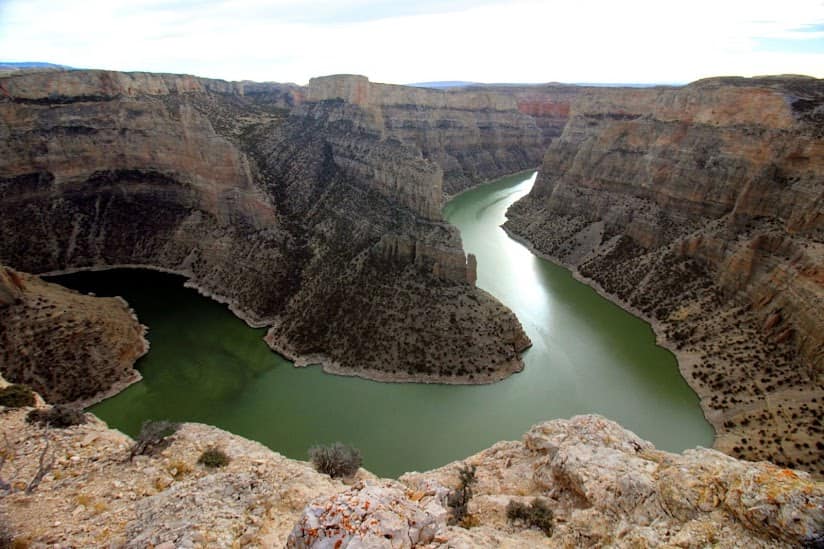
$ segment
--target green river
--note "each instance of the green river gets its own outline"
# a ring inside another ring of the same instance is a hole
[[[340,440],[362,449],[365,467],[380,476],[396,476],[406,471],[430,469],[470,455],[500,440],[518,439],[532,424],[543,420],[594,412],[612,418],[663,449],[676,451],[713,442],[713,431],[701,413],[696,396],[680,376],[672,353],[655,345],[652,328],[575,280],[567,270],[536,257],[501,230],[507,207],[530,190],[535,174],[520,174],[493,182],[460,195],[445,206],[445,217],[460,229],[466,250],[478,256],[478,285],[493,294],[514,311],[535,345],[524,354],[526,370],[500,383],[483,386],[461,386],[382,383],[324,374],[318,367],[298,369],[268,349],[262,340],[265,331],[251,328],[231,314],[226,307],[183,287],[183,277],[150,271],[124,269],[79,273],[52,278],[64,285],[99,295],[123,295],[148,327],[151,352],[136,364],[145,379],[90,409],[114,427],[134,436],[145,419],[205,422],[260,442],[287,456],[305,460],[310,445]]]

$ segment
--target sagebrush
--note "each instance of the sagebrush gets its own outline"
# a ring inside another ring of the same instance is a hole
[[[31,424],[37,424],[57,428],[65,428],[86,423],[87,419],[83,411],[78,408],[66,405],[59,404],[46,409],[36,409],[31,411],[27,414],[26,421]]]
[[[447,498],[447,504],[450,509],[451,513],[449,520],[450,524],[460,524],[466,527],[472,523],[467,521],[468,513],[468,504],[473,494],[472,486],[476,483],[476,466],[463,464],[458,470],[459,476],[459,485],[457,489],[450,492]]]
[[[528,528],[534,527],[539,529],[544,532],[547,536],[551,536],[553,528],[553,513],[544,500],[537,498],[528,505],[518,501],[512,500],[508,503],[506,510],[507,517],[509,521],[515,524],[519,523]]]
[[[308,451],[310,460],[317,471],[322,473],[327,474],[333,478],[350,477],[356,473],[362,464],[362,456],[360,450],[351,446],[336,441],[334,444],[327,446],[313,446]]]
[[[218,468],[223,467],[229,464],[230,460],[227,454],[220,449],[212,447],[214,448],[209,448],[203,452],[199,458],[197,463],[201,464],[209,468]]]
[[[35,406],[35,396],[30,387],[20,384],[13,384],[0,389],[0,406],[12,408]]]

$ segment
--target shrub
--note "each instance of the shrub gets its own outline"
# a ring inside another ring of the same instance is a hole
[[[199,458],[197,463],[201,464],[209,468],[217,468],[225,466],[230,462],[230,458],[221,450],[217,448],[209,448],[203,452]]]
[[[33,392],[27,385],[12,384],[0,390],[0,405],[12,408],[17,408],[30,406],[34,406],[35,402],[35,397]]]
[[[314,446],[310,448],[308,452],[310,460],[317,471],[328,475],[333,478],[346,477],[351,477],[357,472],[362,462],[362,458],[361,453],[358,449],[336,441],[335,443],[329,446]]]
[[[84,413],[81,409],[65,405],[57,405],[47,409],[35,409],[30,411],[27,416],[26,421],[31,424],[38,424],[55,428],[65,428],[86,423],[86,417]]]
[[[468,504],[473,494],[472,487],[476,482],[476,465],[469,466],[464,464],[459,470],[459,485],[457,489],[450,492],[447,498],[447,504],[451,511],[450,524],[470,524],[472,521],[467,521],[468,511]]]
[[[180,424],[163,420],[154,421],[148,420],[143,422],[140,432],[131,450],[130,459],[137,455],[144,455],[153,454],[166,448],[172,441],[168,438],[178,430]]]
[[[544,532],[547,536],[551,536],[553,528],[553,513],[544,500],[535,498],[530,505],[513,500],[508,503],[506,510],[507,519],[513,523],[520,523],[529,528],[535,527]]]

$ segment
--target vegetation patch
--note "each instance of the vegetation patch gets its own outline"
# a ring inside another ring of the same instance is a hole
[[[204,451],[196,462],[203,465],[208,468],[218,468],[223,467],[229,464],[230,459],[226,453],[219,449],[212,447]]]
[[[308,452],[310,460],[314,467],[317,471],[328,475],[333,478],[350,477],[356,474],[362,463],[362,456],[360,450],[340,442],[336,442],[328,446],[314,446],[310,448]]]
[[[81,409],[65,405],[57,405],[46,409],[35,409],[29,412],[26,418],[27,423],[57,428],[66,428],[77,425],[85,424],[87,420],[85,414]]]
[[[475,525],[468,513],[468,504],[473,494],[472,486],[477,482],[476,475],[476,465],[464,465],[459,470],[459,485],[457,489],[450,492],[447,498],[447,504],[451,512],[449,520],[449,524],[458,524],[468,528]]]
[[[507,519],[514,524],[519,524],[526,528],[537,528],[544,532],[547,536],[551,536],[553,529],[553,513],[544,500],[535,498],[530,505],[513,500],[508,503],[506,510]]]
[[[25,385],[16,384],[12,384],[0,390],[0,405],[11,408],[29,407],[35,405],[35,397],[31,388]]]

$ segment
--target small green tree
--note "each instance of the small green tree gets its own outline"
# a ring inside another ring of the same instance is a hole
[[[354,475],[360,467],[362,462],[362,458],[361,453],[358,449],[339,442],[336,442],[328,446],[314,446],[310,448],[308,452],[310,460],[317,471],[322,473],[327,474],[333,478],[350,477]]]
[[[472,487],[476,482],[476,465],[464,465],[458,469],[459,477],[459,485],[457,489],[450,492],[447,498],[447,504],[451,511],[450,524],[459,524],[463,523],[468,514],[468,505],[469,501],[473,495]]]

